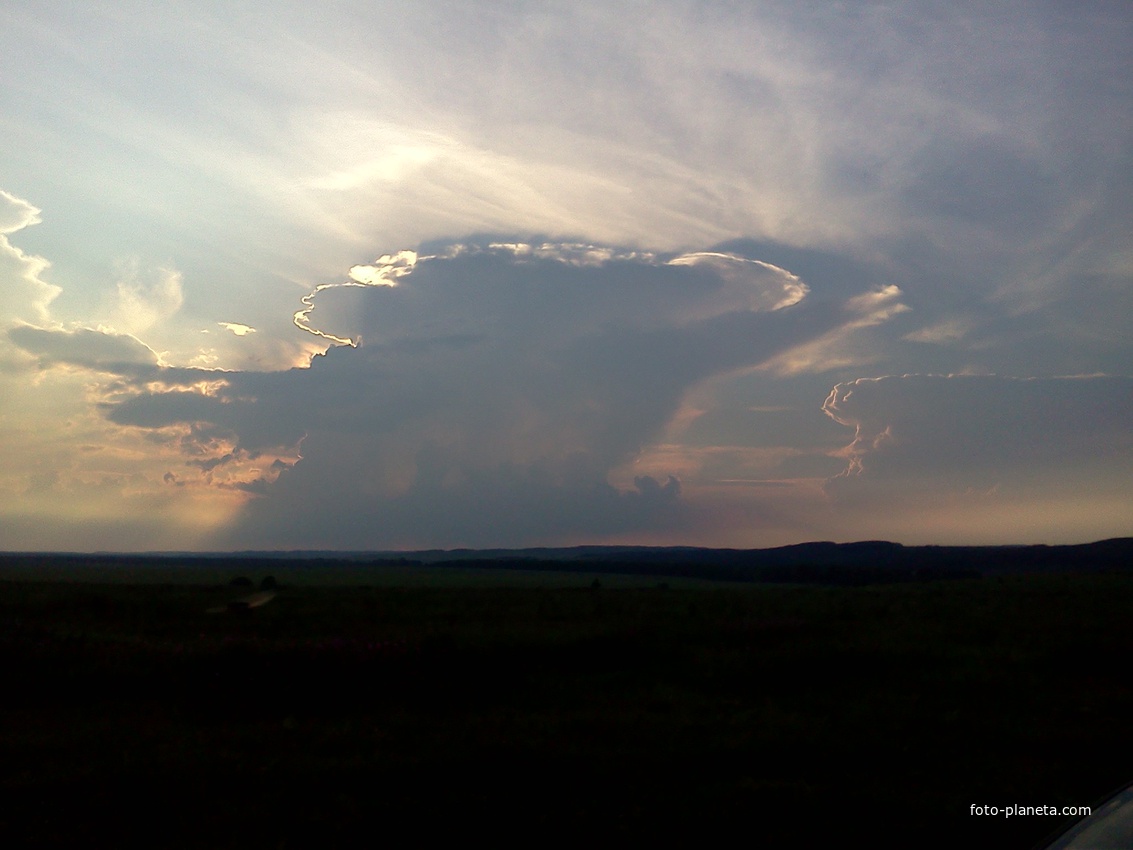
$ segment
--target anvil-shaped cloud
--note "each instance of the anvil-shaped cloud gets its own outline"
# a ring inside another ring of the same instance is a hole
[[[307,299],[295,323],[314,334],[349,343],[315,357],[309,368],[267,373],[166,370],[134,379],[135,392],[106,401],[105,414],[116,424],[160,431],[202,429],[226,435],[210,465],[199,440],[181,437],[201,471],[275,453],[276,461],[260,482],[241,481],[242,488],[269,492],[267,498],[253,502],[227,545],[332,546],[480,545],[580,539],[678,522],[679,481],[641,476],[629,492],[608,484],[609,471],[633,458],[674,416],[686,391],[707,378],[759,365],[796,347],[861,323],[864,311],[889,308],[872,298],[843,304],[807,297],[807,285],[785,269],[730,254],[711,252],[666,256],[586,245],[486,242],[390,255],[353,270],[349,282],[321,287]],[[288,452],[303,458],[266,487],[287,465]],[[212,378],[202,391],[185,389]]]

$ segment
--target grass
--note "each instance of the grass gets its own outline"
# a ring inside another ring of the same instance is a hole
[[[557,587],[284,586],[275,601],[245,617],[202,613],[239,593],[222,586],[0,583],[0,658],[9,687],[0,709],[0,775],[6,802],[2,831],[34,846],[73,846],[99,834],[116,843],[179,847],[347,845],[353,828],[473,835],[528,843],[614,836],[722,840],[735,828],[753,846],[837,846],[862,837],[873,846],[1028,846],[1061,822],[1056,818],[976,818],[970,804],[1082,805],[1129,778],[1133,686],[1127,674],[1133,581],[1125,575],[1023,577],[853,588],[758,586],[714,589],[650,586]]]

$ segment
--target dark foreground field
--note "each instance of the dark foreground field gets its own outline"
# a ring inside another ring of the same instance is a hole
[[[749,847],[837,847],[865,837],[870,847],[1028,847],[1063,821],[1056,817],[972,817],[970,805],[1083,805],[1133,776],[1132,578],[1119,575],[990,578],[855,588],[765,586],[707,589],[640,587],[417,588],[284,586],[271,603],[245,616],[203,612],[240,594],[229,587],[0,583],[2,833],[7,845],[144,845],[150,847],[290,847],[371,845],[410,832],[416,844],[436,835],[530,844],[664,837],[722,844],[735,829]]]

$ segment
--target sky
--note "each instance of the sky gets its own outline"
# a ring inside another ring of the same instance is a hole
[[[1126,2],[496,2],[39,2],[6,8],[0,60],[0,550],[129,551],[454,548],[622,544],[766,547],[807,541],[887,539],[910,544],[1074,543],[1133,533],[1133,59],[1133,9]]]

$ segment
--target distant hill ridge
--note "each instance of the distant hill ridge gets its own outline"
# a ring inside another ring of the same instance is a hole
[[[111,566],[129,571],[144,571],[147,565],[185,568],[215,566],[219,559],[232,568],[279,570],[291,569],[411,567],[457,569],[495,569],[684,577],[725,581],[839,584],[868,584],[898,581],[978,577],[1022,573],[1063,573],[1112,571],[1133,569],[1133,538],[1114,538],[1086,544],[993,546],[909,546],[886,541],[864,541],[849,543],[813,542],[766,549],[721,549],[694,547],[599,546],[595,545],[556,548],[486,549],[351,552],[325,551],[261,551],[194,553],[0,553],[0,567],[26,575],[36,570],[79,569]]]

